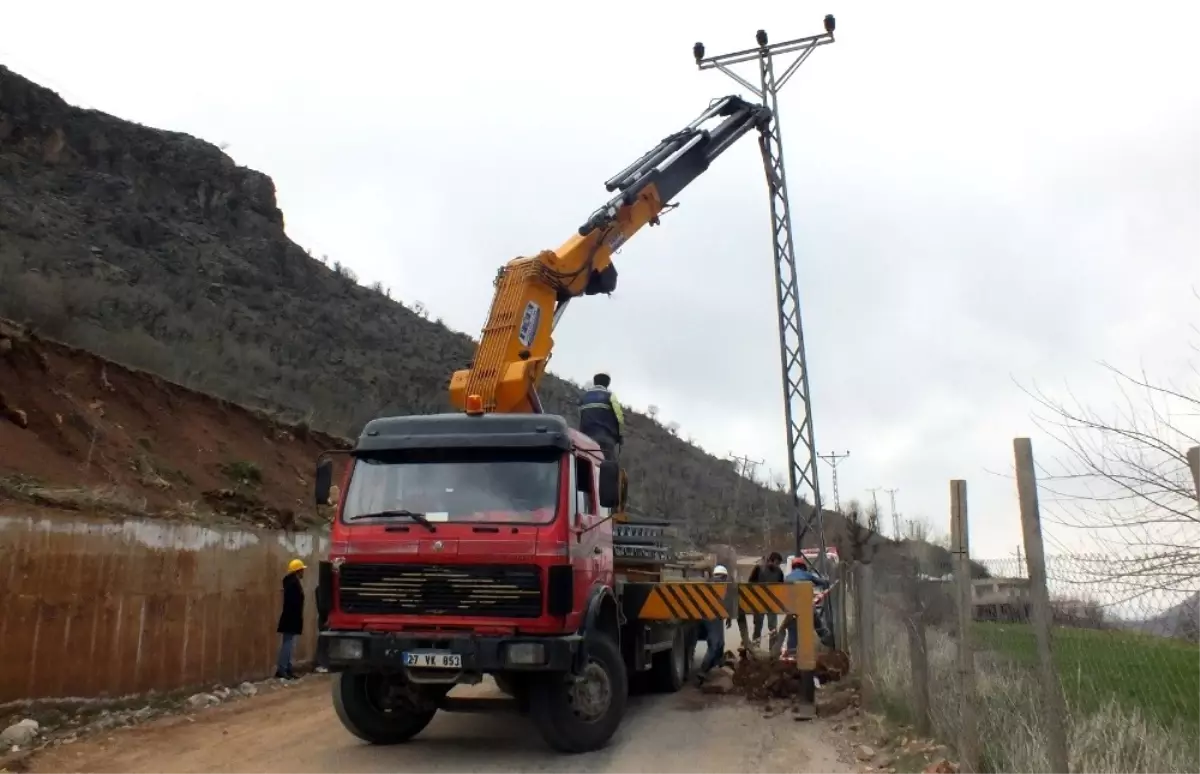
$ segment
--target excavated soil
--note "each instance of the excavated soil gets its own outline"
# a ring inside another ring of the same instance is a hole
[[[794,661],[771,659],[761,652],[741,649],[733,671],[733,688],[750,700],[761,703],[798,703],[802,695],[803,681]],[[840,684],[849,671],[849,660],[845,653],[838,651],[823,651],[818,653],[815,675],[823,688],[818,695],[818,706],[822,714],[835,714],[846,706],[840,699],[834,703],[841,705],[834,709],[821,706],[830,703],[826,700],[847,686]]]
[[[42,338],[0,319],[0,505],[31,504],[130,515],[176,517],[215,522],[235,521],[284,528],[309,526],[320,518],[311,502],[312,469],[321,450],[345,445],[341,439],[275,421],[269,416],[182,387],[146,372],[134,370],[74,348]]]

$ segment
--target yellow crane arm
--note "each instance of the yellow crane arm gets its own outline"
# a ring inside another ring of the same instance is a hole
[[[710,162],[751,129],[766,127],[772,117],[769,109],[733,95],[713,102],[704,113],[681,131],[674,133],[606,183],[607,190],[619,192],[558,249],[511,260],[498,273],[491,307],[470,367],[453,373],[450,385],[451,400],[458,409],[467,408],[467,396],[476,396],[483,412],[517,413],[542,413],[537,387],[553,350],[552,332],[569,301],[578,296],[613,292],[618,275],[611,256],[644,225],[657,225],[658,217],[674,196],[708,168]],[[722,119],[716,129],[704,129],[703,125],[715,118]]]

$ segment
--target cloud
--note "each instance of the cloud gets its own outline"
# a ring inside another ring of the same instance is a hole
[[[452,327],[476,334],[488,307],[494,270],[505,260],[560,244],[606,196],[601,182],[736,85],[714,72],[695,73],[689,49],[698,38],[713,52],[746,46],[760,25],[776,38],[817,32],[826,9],[839,15],[839,42],[815,53],[787,86],[780,107],[794,218],[817,440],[823,450],[853,450],[839,470],[844,501],[872,486],[896,486],[902,511],[946,525],[949,477],[970,480],[975,544],[991,551],[1019,541],[1013,484],[988,472],[1009,469],[1012,436],[1031,432],[1030,405],[1013,380],[1068,383],[1104,399],[1107,381],[1095,360],[1143,361],[1173,374],[1196,305],[1189,286],[1200,283],[1199,53],[1190,37],[1200,10],[1189,4],[1007,4],[1003,12],[967,4],[832,3],[811,13],[772,3],[609,4],[598,14],[568,4],[530,1],[515,4],[354,10],[309,10],[285,3],[209,3],[203,11],[127,1],[74,8],[70,27],[35,3],[7,10],[6,28],[17,30],[0,54],[9,65],[81,102],[133,119],[227,143],[235,159],[274,176],[291,236],[410,301],[420,300]],[[600,367],[613,372],[619,395],[639,408],[654,403],[714,454],[749,453],[781,471],[785,452],[767,199],[756,147],[747,139],[679,197],[681,208],[629,243],[617,259],[622,281],[615,296],[578,301],[557,332],[553,370],[582,382]]]

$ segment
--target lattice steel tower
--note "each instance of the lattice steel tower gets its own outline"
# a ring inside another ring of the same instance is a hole
[[[843,454],[831,453],[817,456],[831,465],[832,473],[832,487],[835,510],[840,512],[841,508],[840,503],[837,468],[841,461],[842,461],[850,456],[850,451],[848,450]]]
[[[808,530],[815,527],[819,546],[824,557],[825,541],[816,448],[814,436],[794,245],[778,112],[778,92],[818,46],[834,43],[835,18],[828,14],[824,20],[825,34],[770,44],[764,29],[756,33],[757,47],[706,58],[703,43],[696,43],[692,51],[698,68],[720,70],[757,97],[772,111],[772,120],[760,128],[760,146],[769,190],[782,375],[789,462],[789,482],[795,516],[796,554],[800,553],[803,539]],[[729,68],[733,65],[756,60],[759,73],[758,86]],[[795,53],[795,59],[776,77],[775,56]],[[802,487],[812,492],[812,513],[806,516],[801,505]]]

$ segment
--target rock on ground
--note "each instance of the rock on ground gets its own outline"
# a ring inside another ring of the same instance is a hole
[[[215,695],[211,693],[197,693],[188,698],[187,705],[193,709],[200,709],[208,706],[212,706],[220,703],[220,699]]]
[[[15,746],[22,747],[29,746],[38,736],[40,727],[37,721],[32,719],[24,719],[0,731],[0,746]]]
[[[734,671],[728,667],[715,667],[705,679],[701,686],[702,692],[709,694],[726,694],[732,692],[734,688]]]

